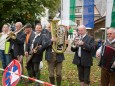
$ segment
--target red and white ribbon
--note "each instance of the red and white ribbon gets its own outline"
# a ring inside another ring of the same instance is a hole
[[[56,86],[51,84],[50,83],[39,80],[33,78],[23,75],[16,73],[15,73],[11,71],[5,70],[1,68],[0,69],[2,71],[4,71],[12,73],[24,78],[29,79],[27,80],[32,80],[32,81],[40,83],[44,85],[45,86]]]

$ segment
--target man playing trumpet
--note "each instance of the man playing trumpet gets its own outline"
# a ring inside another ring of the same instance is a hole
[[[11,44],[10,48],[10,52],[11,60],[16,59],[21,63],[22,69],[22,75],[24,70],[23,68],[23,64],[24,50],[24,44],[26,36],[26,35],[23,31],[23,27],[21,26],[23,26],[21,22],[16,22],[15,24],[15,28],[16,28],[14,32],[11,32],[7,38],[7,40],[8,38]],[[26,81],[25,82],[26,84]]]
[[[72,46],[71,49],[74,53],[75,51],[75,55],[73,60],[73,64],[77,65],[78,70],[78,74],[80,83],[80,86],[89,86],[90,82],[90,70],[93,63],[92,62],[92,52],[94,49],[94,39],[88,35],[87,34],[86,27],[83,25],[82,25],[78,27],[78,31],[79,37],[76,37],[75,42],[75,46]]]
[[[48,44],[49,41],[46,36],[47,35],[45,35],[41,33],[42,29],[42,26],[39,22],[37,25],[36,23],[35,30],[35,35],[30,45],[31,46],[27,46],[29,47],[32,54],[33,54],[31,60],[31,64],[29,65],[32,65],[33,69],[33,73],[35,74],[35,78],[39,80],[40,78],[40,71],[39,67],[40,63],[42,60],[43,56],[43,52],[48,45],[49,43]],[[40,83],[35,83],[35,86],[40,86]],[[26,69],[29,71],[29,68]],[[38,47],[37,49],[35,48]]]
[[[10,51],[11,55],[11,59],[13,60],[14,59],[18,59],[21,63],[22,61],[22,59],[24,55],[24,44],[26,36],[24,32],[21,30],[20,32],[20,30],[22,27],[22,23],[21,22],[17,22],[15,25],[15,27],[16,29],[14,34],[17,34],[14,36],[17,36],[12,38],[11,36],[11,53]]]

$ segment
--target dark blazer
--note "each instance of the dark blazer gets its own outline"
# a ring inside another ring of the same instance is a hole
[[[25,52],[26,50],[29,54],[30,50],[30,47],[35,36],[35,32],[33,31],[32,30],[30,37],[28,41],[28,43],[26,43],[25,48]]]
[[[48,32],[46,33],[48,40],[49,38],[50,43],[49,41],[49,46],[46,48],[45,59],[49,61],[52,59],[52,47],[51,34],[52,33]],[[64,59],[64,54],[63,53],[61,54],[57,54],[56,52],[56,58],[57,62],[62,62],[65,58]]]
[[[78,47],[75,48],[71,47],[71,49],[74,53],[75,51],[74,59],[73,60],[73,64],[85,66],[90,66],[94,63],[92,63],[93,61],[92,57],[92,53],[94,49],[94,39],[91,37],[87,35],[83,38],[84,45],[81,46],[81,57],[78,56]]]
[[[13,46],[13,51],[14,57],[17,57],[19,55],[24,55],[24,43],[26,38],[26,34],[22,31],[18,33],[15,40],[12,40],[11,38],[11,49]]]
[[[42,61],[43,55],[43,51],[44,51],[46,47],[48,47],[49,42],[46,36],[47,35],[41,34],[39,35],[41,36],[37,36],[34,42],[34,49],[37,45],[37,44],[42,46],[38,49],[37,53],[34,54],[32,58],[32,62],[38,62]]]

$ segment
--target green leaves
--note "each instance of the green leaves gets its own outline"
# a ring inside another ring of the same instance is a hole
[[[35,14],[40,15],[41,15],[45,12],[45,8],[48,8],[50,12],[50,15],[51,13],[53,17],[56,13],[59,7],[59,4],[60,0],[0,0],[0,19],[2,24],[6,23],[7,22],[16,21],[14,22],[19,21],[21,21],[25,23],[28,22],[33,22],[36,18]]]

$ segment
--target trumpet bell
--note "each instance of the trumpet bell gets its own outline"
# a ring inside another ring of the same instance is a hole
[[[13,38],[11,39],[16,39],[16,37],[15,33],[11,31],[8,35],[9,36],[5,39]]]
[[[20,29],[20,30],[12,32],[12,31],[9,33],[6,39],[7,40],[9,40],[11,38],[12,39],[16,39],[17,34],[25,29],[26,25],[25,26]]]

